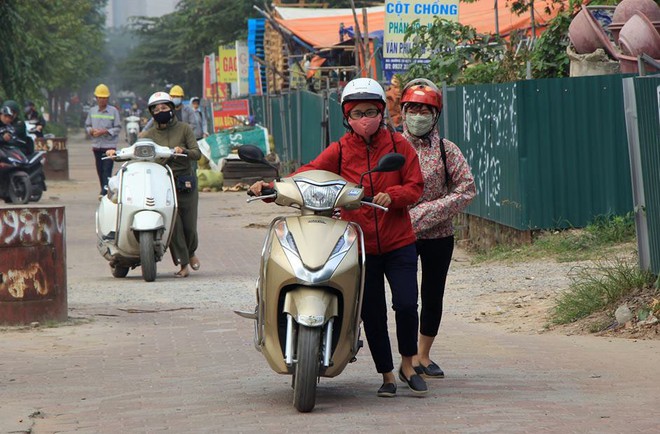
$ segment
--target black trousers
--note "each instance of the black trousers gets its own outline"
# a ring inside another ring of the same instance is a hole
[[[389,373],[394,369],[387,322],[387,309],[385,291],[385,277],[387,277],[392,293],[393,310],[395,311],[396,329],[399,353],[403,356],[414,356],[417,352],[417,330],[419,322],[417,308],[418,289],[417,282],[417,255],[414,243],[404,247],[382,255],[366,255],[365,287],[361,314],[368,343],[378,373]]]
[[[436,337],[441,321],[443,309],[443,300],[447,275],[453,253],[454,243],[454,236],[437,239],[426,239],[418,240],[416,244],[418,254],[421,260],[422,277],[421,284],[421,300],[420,333],[425,336]]]
[[[108,159],[104,160],[101,158],[105,157],[105,153],[108,149],[94,149],[93,151],[95,158],[96,165],[96,169],[100,184],[101,190],[100,194],[104,196],[107,192],[106,187],[108,182],[108,178],[112,176],[112,171],[114,163],[112,159]]]
[[[198,207],[199,195],[196,187],[191,191],[186,193],[182,192],[177,192],[178,210],[169,247],[172,259],[175,265],[188,265],[190,262],[190,257],[194,256],[198,246],[197,220],[198,216]]]

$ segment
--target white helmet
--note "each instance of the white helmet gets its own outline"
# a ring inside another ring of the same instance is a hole
[[[169,94],[165,92],[159,91],[151,95],[148,101],[148,107],[150,112],[154,106],[158,104],[163,103],[170,105],[174,108],[174,104],[172,98]]]
[[[343,108],[344,103],[348,101],[377,101],[386,106],[386,95],[381,85],[377,81],[370,78],[357,78],[350,81],[343,90],[341,97],[341,103]]]

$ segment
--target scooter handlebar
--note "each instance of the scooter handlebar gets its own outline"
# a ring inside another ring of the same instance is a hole
[[[265,196],[270,196],[277,195],[277,193],[274,188],[271,188],[265,187],[261,189],[261,193],[258,197],[252,190],[248,190],[248,196],[252,196],[256,198],[260,199]]]
[[[390,210],[389,209],[380,205],[373,203],[373,197],[369,196],[365,196],[361,199],[362,204],[370,206],[375,208],[380,209],[386,212]]]

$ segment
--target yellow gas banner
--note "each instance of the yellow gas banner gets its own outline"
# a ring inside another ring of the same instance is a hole
[[[219,67],[217,73],[217,81],[223,83],[237,82],[238,78],[237,54],[235,45],[226,45],[224,46],[220,45],[218,50],[219,56],[218,61]]]

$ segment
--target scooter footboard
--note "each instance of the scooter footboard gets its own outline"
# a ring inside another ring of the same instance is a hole
[[[284,302],[284,312],[290,314],[297,323],[311,327],[319,327],[326,323],[329,319],[338,316],[338,300],[336,295],[318,288],[300,286],[287,292]]]

